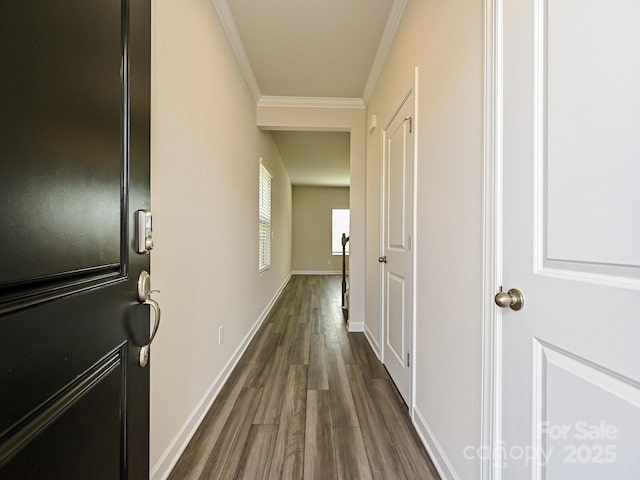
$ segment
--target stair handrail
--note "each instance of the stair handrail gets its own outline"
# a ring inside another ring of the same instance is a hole
[[[347,288],[346,275],[346,246],[349,241],[350,237],[343,233],[341,238],[342,246],[342,308],[345,309],[346,307],[346,292]]]

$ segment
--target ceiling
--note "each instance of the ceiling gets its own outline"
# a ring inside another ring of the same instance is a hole
[[[350,155],[350,134],[346,132],[329,132],[273,131],[272,134],[290,178],[292,184],[300,186],[339,186],[344,187],[350,185],[349,161]]]
[[[257,105],[313,105],[356,108],[365,108],[373,90],[408,0],[212,0],[215,6],[233,50]],[[272,132],[293,185],[349,186],[349,134],[334,132]]]
[[[361,99],[363,108],[372,91],[389,49],[406,4],[408,0],[213,0],[229,40],[257,103],[271,97],[300,97]]]

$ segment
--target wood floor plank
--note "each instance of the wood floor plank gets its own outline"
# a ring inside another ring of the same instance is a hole
[[[334,426],[359,426],[358,418],[345,366],[338,341],[335,335],[325,335],[328,379]]]
[[[270,328],[265,330],[262,336],[261,342],[256,351],[253,359],[251,362],[253,366],[247,378],[245,386],[249,388],[254,388],[263,387],[266,379],[269,375],[270,370],[274,362],[274,353],[278,343],[280,335],[274,332],[273,333]]]
[[[208,459],[200,476],[200,480],[233,480],[237,471],[252,423],[251,422],[257,408],[262,390],[258,389],[243,388],[234,407],[231,412]]]
[[[249,344],[239,361],[239,364],[252,364],[255,360],[256,353],[263,340],[263,335],[265,331],[273,331],[273,325],[265,322],[261,326],[256,333],[254,337]]]
[[[327,326],[328,322],[326,316],[319,312],[312,315],[311,320],[311,335],[323,334],[327,330]]]
[[[299,315],[302,308],[302,306],[305,301],[305,290],[306,276],[299,275],[301,276],[297,276],[296,281],[295,288],[289,310],[291,314],[295,316]]]
[[[186,448],[170,475],[168,480],[198,480],[226,422],[242,390],[251,367],[239,365],[231,374],[215,401]]]
[[[285,394],[269,477],[272,480],[284,479],[291,480],[302,480],[304,463],[304,439],[305,433],[307,369],[307,365],[290,365]]]
[[[395,446],[381,414],[369,394],[360,365],[347,365],[346,367],[357,410],[364,442],[371,469],[373,480],[401,479],[405,478]]]
[[[333,307],[331,311],[331,316],[332,322],[336,327],[340,327],[346,330],[346,323],[344,315],[341,308],[341,302],[338,298],[333,304]],[[339,291],[336,295],[340,295]]]
[[[373,399],[378,406],[391,437],[397,449],[399,458],[407,479],[416,480],[433,480],[438,477],[433,475],[435,470],[411,423],[409,416],[395,393],[395,389],[390,380],[371,380],[368,385]]]
[[[320,334],[310,336],[310,355],[308,377],[308,390],[329,390],[325,345],[324,335]]]
[[[355,334],[347,332],[345,325],[341,325],[336,327],[338,332],[337,337],[340,345],[342,356],[346,365],[357,365],[361,364],[361,360],[356,351],[352,341],[350,338]]]
[[[316,281],[313,286],[313,291],[311,292],[310,303],[310,315],[309,319],[311,320],[314,318],[319,316],[321,312],[321,295],[319,295],[318,290],[320,283]]]
[[[284,346],[290,348],[294,343],[297,332],[297,324],[298,326],[297,318],[295,314],[290,314],[288,316],[282,332],[279,339],[278,346]]]
[[[302,365],[309,364],[310,346],[311,323],[307,321],[308,322],[298,323],[297,327],[296,336],[292,345],[291,346],[291,350],[289,363]]]
[[[274,357],[274,363],[270,371],[270,375],[265,383],[259,405],[253,420],[253,424],[279,424],[280,416],[282,409],[282,404],[285,392],[289,367],[288,361],[288,349],[284,347],[277,347]]]
[[[302,302],[299,307],[297,314],[297,318],[298,322],[302,323],[306,323],[310,321],[311,309],[311,297],[313,296],[307,293],[303,298]]]
[[[323,480],[336,478],[337,472],[335,457],[333,431],[332,425],[329,392],[318,390],[308,390],[307,395],[306,424],[305,433],[304,462],[304,480]]]
[[[320,312],[322,316],[329,320],[328,317],[333,315],[334,303],[333,292],[331,287],[333,282],[331,281],[330,277],[326,277],[322,276],[320,287],[321,291],[320,300]],[[341,301],[341,297],[339,300]]]
[[[290,318],[294,313],[296,299],[295,297],[299,281],[296,276],[292,276],[287,286],[281,295],[282,303],[277,314],[273,318],[272,322],[274,327],[273,331],[281,334],[283,333]]]
[[[367,379],[388,379],[390,378],[386,370],[373,351],[366,338],[365,334],[361,332],[351,333],[348,336],[351,349],[357,359],[356,363],[361,365],[363,373]]]
[[[335,453],[337,468],[337,476],[338,480],[372,480],[372,476],[361,432],[359,427],[334,428],[334,437]]]
[[[238,480],[268,480],[270,467],[276,440],[278,427],[275,425],[253,425],[250,430],[246,446],[241,456],[240,463],[235,479]]]
[[[282,334],[286,325],[288,318],[293,313],[289,311],[292,307],[293,299],[293,294],[296,288],[295,281],[291,279],[284,290],[280,297],[278,310],[269,316],[269,321],[273,326],[272,331],[278,333]]]

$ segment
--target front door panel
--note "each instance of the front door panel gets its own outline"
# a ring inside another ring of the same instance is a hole
[[[106,478],[148,478],[148,370],[137,367],[137,352],[149,334],[149,311],[136,300],[136,281],[140,270],[149,268],[149,257],[133,252],[134,210],[149,207],[150,9],[149,1],[106,0],[28,1],[2,3],[0,10],[0,47],[3,53],[3,74],[0,78],[3,108],[0,117],[2,172],[0,179],[0,223],[4,228],[0,240],[0,339],[2,366],[0,375],[0,478]]]

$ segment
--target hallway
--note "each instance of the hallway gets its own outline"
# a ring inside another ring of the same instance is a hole
[[[347,333],[340,308],[340,278],[333,276],[296,276],[292,277],[280,298],[229,378],[171,474],[169,480],[226,479],[411,479],[427,480],[439,478],[409,419],[406,407],[398,395],[386,371],[376,357],[362,333]]]

